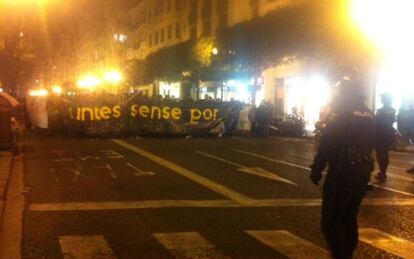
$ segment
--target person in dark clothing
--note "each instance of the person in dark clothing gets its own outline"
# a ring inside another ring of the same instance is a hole
[[[375,147],[376,151],[376,155],[380,170],[380,172],[376,175],[376,179],[381,181],[385,181],[387,177],[386,173],[389,163],[389,151],[391,147],[395,137],[395,131],[393,127],[395,120],[396,110],[392,106],[392,98],[390,94],[384,94],[380,96],[383,107],[378,110],[375,116],[376,130],[376,142]]]
[[[371,157],[375,142],[375,130],[374,113],[363,103],[364,99],[360,85],[356,81],[342,80],[338,87],[338,93],[331,104],[331,110],[326,122],[326,128],[311,169],[310,180],[318,186],[324,169],[328,163],[329,168],[324,185],[321,217],[322,229],[333,257],[338,258],[352,258],[352,255],[358,244],[358,235],[357,216],[361,202],[368,188],[368,184],[374,165]]]
[[[257,109],[256,115],[255,120],[256,118],[257,128],[257,134],[260,138],[261,137],[267,138],[269,135],[269,125],[272,118],[272,106],[268,103],[266,101],[262,101],[262,102]]]

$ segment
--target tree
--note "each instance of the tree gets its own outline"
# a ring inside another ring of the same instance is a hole
[[[148,79],[146,72],[146,68],[147,62],[144,60],[132,60],[125,63],[124,68],[124,74],[126,79],[126,83],[130,86],[134,86],[146,84],[151,82],[152,81]]]
[[[363,66],[371,63],[376,53],[373,47],[350,22],[346,10],[346,1],[317,0],[319,1],[305,1],[299,5],[288,6],[273,12],[263,17],[259,17],[252,20],[223,30],[218,37],[222,48],[225,53],[229,52],[235,54],[226,56],[224,63],[231,67],[249,71],[253,74],[259,74],[265,69],[293,59],[304,59],[313,58],[324,61],[328,64],[344,66],[357,64]]]
[[[20,14],[12,13],[9,8],[0,7],[1,10],[0,17],[0,82],[5,90],[13,92],[17,91],[17,87],[23,84],[29,80],[33,71],[35,56],[35,42],[37,38],[34,28],[36,28],[32,20]]]

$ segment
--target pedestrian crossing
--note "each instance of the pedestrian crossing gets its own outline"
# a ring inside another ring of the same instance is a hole
[[[249,236],[253,242],[258,242],[267,247],[288,258],[317,258],[319,259],[330,258],[329,252],[325,249],[309,241],[286,230],[246,230],[241,234]],[[175,232],[171,233],[153,233],[152,236],[172,257],[179,258],[212,258],[223,259],[232,258],[218,248],[214,241],[208,239],[198,232]],[[61,251],[63,258],[83,259],[96,258],[103,259],[116,258],[116,254],[111,248],[103,235],[92,235],[88,236],[61,236],[58,238]],[[403,258],[414,259],[414,242],[389,234],[377,229],[371,228],[360,228],[360,241],[385,252]]]
[[[94,258],[105,259],[111,259],[116,258],[104,237],[100,235],[98,236],[63,236],[59,237],[59,241],[62,253],[65,258],[88,259]]]

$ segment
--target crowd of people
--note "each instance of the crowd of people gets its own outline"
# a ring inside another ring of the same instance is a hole
[[[273,118],[273,107],[271,103],[265,100],[257,107],[254,105],[247,105],[242,109],[240,113],[237,127],[238,131],[244,135],[248,135],[256,137],[261,137],[265,138],[269,137],[270,124]]]

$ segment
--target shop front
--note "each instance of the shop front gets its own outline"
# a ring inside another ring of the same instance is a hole
[[[298,62],[300,61],[271,68],[263,72],[264,84],[264,95],[265,99],[273,104],[274,108],[274,115],[283,119],[294,112],[298,114],[304,119],[307,130],[313,130],[316,122],[320,120],[320,114],[328,103],[332,92],[332,85],[327,81],[327,76],[321,73],[322,69],[319,69],[315,66],[310,66],[309,62]]]
[[[255,80],[253,77],[249,79],[233,79],[222,82],[215,81],[213,82],[202,82],[200,85],[200,99],[206,99],[206,98],[225,101],[239,101],[243,103],[249,104],[253,103],[259,105],[263,99],[262,82],[261,78]]]

